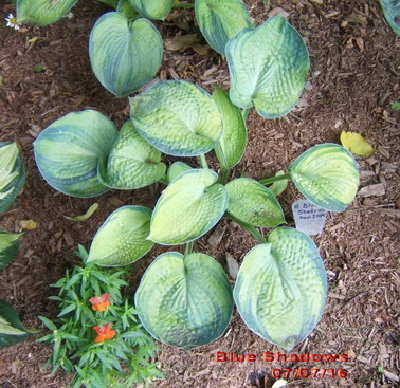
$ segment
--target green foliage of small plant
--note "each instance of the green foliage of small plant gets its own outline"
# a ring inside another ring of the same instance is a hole
[[[40,317],[43,323],[51,332],[36,341],[53,343],[53,353],[46,366],[52,368],[52,374],[61,368],[68,372],[73,373],[72,386],[76,388],[83,386],[96,388],[119,387],[129,387],[135,384],[144,383],[147,387],[154,379],[164,377],[153,361],[157,350],[152,339],[144,330],[138,321],[137,314],[130,302],[121,292],[127,284],[128,270],[106,270],[84,262],[76,266],[63,277],[51,286],[59,290],[57,295],[49,298],[58,302],[59,314],[53,321],[45,317]],[[80,245],[79,256],[83,261],[87,259],[87,252]]]

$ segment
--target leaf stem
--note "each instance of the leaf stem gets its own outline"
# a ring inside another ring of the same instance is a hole
[[[194,241],[191,241],[187,243],[186,242],[185,247],[184,254],[185,256],[191,254],[193,251],[194,245]]]
[[[230,215],[226,215],[226,217],[230,219],[237,224],[243,228],[251,235],[261,244],[263,243],[267,243],[267,239],[253,226],[242,222],[238,220],[234,217]]]
[[[205,154],[201,154],[200,156],[199,154],[199,161],[202,168],[207,169],[208,169],[208,165],[205,157]]]
[[[247,109],[243,109],[241,112],[244,123],[246,124],[248,117],[248,116],[250,112],[251,108]]]
[[[194,3],[183,3],[178,0],[176,0],[172,5],[172,7],[183,8],[192,8],[194,7]]]
[[[290,173],[285,173],[287,174],[284,174],[269,178],[260,180],[258,182],[264,185],[267,185],[277,181],[284,180],[290,180],[291,178]]]
[[[96,0],[102,3],[106,4],[114,8],[118,7],[117,6],[118,1],[116,0]]]

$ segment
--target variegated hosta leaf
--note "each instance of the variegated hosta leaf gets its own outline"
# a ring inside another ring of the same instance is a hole
[[[231,215],[241,221],[251,225],[262,227],[268,227],[275,226],[279,224],[285,223],[285,219],[283,211],[280,205],[276,199],[272,191],[261,184],[251,179],[241,178],[232,181],[225,186],[229,196],[230,201],[227,210]]]
[[[193,253],[185,256],[175,252],[169,252],[161,255],[150,265],[142,278],[139,288],[135,295],[135,309],[138,310],[140,319],[144,327],[151,335],[167,345],[174,346],[187,350],[210,343],[222,335],[228,325],[231,318],[233,307],[233,302],[231,286],[220,264],[212,257],[199,253]]]
[[[222,134],[219,140],[219,145],[215,149],[216,154],[218,159],[225,169],[231,168],[239,162],[247,146],[248,140],[248,136],[247,129],[240,110],[234,105],[232,103],[229,97],[225,92],[218,88],[216,88],[213,93],[213,97],[217,105],[221,115],[222,121]]]
[[[182,156],[190,156],[199,155],[209,151],[213,148],[221,135],[222,125],[220,114],[216,104],[211,96],[201,88],[187,81],[165,81],[156,85],[139,95],[129,99],[131,110],[131,120],[134,126],[150,144],[167,154]]]
[[[289,179],[282,179],[284,180],[279,180],[272,183],[272,185],[268,187],[273,193],[275,197],[281,194],[287,187],[289,183]],[[281,170],[276,172],[275,177],[277,177],[281,175],[283,175],[287,174],[283,171]]]
[[[163,54],[163,44],[161,36],[154,24],[143,18],[131,21],[121,13],[112,12],[104,15],[97,21],[92,30],[89,43],[89,53],[93,71],[103,86],[118,97],[123,97],[143,87],[159,70]]]
[[[245,29],[238,34],[228,42],[225,49],[231,75],[231,85],[230,96],[233,103],[239,107],[247,109],[253,106],[262,117],[273,118],[287,114],[295,105],[304,88],[310,64],[307,48],[302,38],[298,33],[286,20],[283,16],[278,15],[271,18],[255,29]]]
[[[21,155],[17,143],[0,142],[0,215],[6,211],[14,202],[17,196],[22,189],[25,181],[25,172]]]
[[[385,18],[388,23],[392,28],[397,35],[400,36],[400,0],[380,0],[380,1]]]
[[[19,240],[22,234],[12,234],[2,230],[0,230],[0,270],[7,264],[11,262],[16,256],[18,252],[19,248]]]
[[[292,164],[289,168],[290,176],[298,190],[311,202],[325,209],[334,211],[341,212],[352,202],[356,195],[358,190],[360,177],[357,163],[354,159],[352,154],[343,147],[335,144],[323,144],[312,147],[299,156]]]
[[[87,262],[92,262],[101,266],[111,266],[126,265],[138,260],[148,253],[153,246],[153,242],[146,240],[150,227],[151,209],[141,206],[125,206],[116,210],[110,215],[102,226],[98,230],[91,245],[89,256]]]
[[[39,170],[43,177],[51,186],[60,191],[74,197],[93,197],[101,194],[109,189],[97,180],[97,167],[100,162],[104,163],[117,137],[117,132],[112,122],[104,115],[96,111],[87,110],[80,112],[72,112],[60,118],[49,127],[41,132],[34,144],[35,157]]]
[[[268,239],[268,243],[257,245],[246,255],[241,265],[237,278],[234,290],[234,298],[241,317],[252,331],[276,345],[289,350],[308,336],[321,318],[326,300],[327,290],[327,279],[324,266],[316,246],[308,236],[294,228],[278,227],[272,231]]]
[[[16,5],[18,22],[22,24],[29,24],[39,26],[47,25],[55,22],[59,20],[67,14],[77,2],[79,0],[17,0]]]
[[[225,55],[225,44],[240,31],[245,28],[252,27],[252,22],[247,9],[242,0],[195,0],[195,8],[196,18],[202,34],[211,47],[222,55]]]
[[[147,18],[151,19],[160,20],[164,20],[166,16],[170,13],[172,6],[173,0],[129,0],[132,6],[142,15]]]
[[[149,185],[163,178],[167,167],[161,161],[161,152],[153,147],[136,131],[131,123],[127,122],[122,127],[118,138],[112,148],[107,161],[103,160],[99,167],[98,180],[108,187],[119,189],[135,189]]]
[[[186,164],[182,162],[176,162],[169,166],[169,167],[167,171],[167,179],[168,183],[170,183],[177,178],[180,174],[184,172],[192,169],[192,167],[191,167]]]
[[[30,336],[30,335],[25,329],[22,325],[19,319],[17,314],[11,305],[4,300],[0,299],[0,349],[9,346],[13,345],[20,342]]]
[[[222,217],[227,206],[229,199],[226,190],[222,185],[217,183],[218,176],[214,171],[205,169],[193,169],[179,175],[163,192],[153,212],[151,221],[150,232],[148,239],[165,245],[171,245],[182,244],[196,239],[208,232]]]

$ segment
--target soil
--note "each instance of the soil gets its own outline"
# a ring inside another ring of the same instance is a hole
[[[348,377],[289,378],[291,387],[399,387],[400,367],[400,278],[399,274],[400,230],[399,162],[400,150],[400,114],[392,111],[389,106],[400,99],[400,40],[386,24],[377,0],[339,2],[335,0],[269,1],[247,0],[252,17],[260,24],[272,13],[285,11],[291,22],[307,40],[312,66],[306,91],[297,109],[281,119],[265,120],[252,111],[248,124],[250,135],[249,147],[242,161],[234,170],[234,177],[244,172],[256,179],[273,176],[276,170],[285,169],[294,158],[311,146],[326,142],[338,143],[341,130],[360,132],[374,148],[374,153],[359,160],[363,186],[382,183],[385,189],[383,196],[357,197],[344,214],[331,213],[323,234],[315,239],[325,263],[329,278],[328,302],[323,318],[311,335],[291,353],[348,354],[348,363],[308,363],[262,362],[262,352],[284,352],[253,333],[245,326],[236,312],[226,333],[214,343],[188,352],[160,345],[159,361],[167,379],[155,385],[162,387],[270,387],[272,368],[345,368]],[[0,219],[0,227],[11,232],[21,231],[18,221],[33,219],[39,227],[25,232],[18,258],[0,273],[0,296],[13,304],[28,329],[41,327],[38,315],[56,317],[56,305],[46,298],[55,292],[48,285],[57,280],[77,260],[73,254],[78,243],[88,246],[97,229],[114,209],[126,204],[155,205],[156,197],[147,188],[133,191],[113,191],[94,199],[71,198],[52,189],[39,175],[33,156],[32,145],[38,133],[67,112],[93,108],[105,114],[119,127],[128,117],[127,99],[118,99],[103,88],[92,74],[88,57],[88,36],[94,23],[109,8],[93,1],[82,0],[73,10],[74,16],[44,28],[26,26],[19,32],[0,26],[0,74],[4,82],[0,86],[0,141],[17,140],[21,146],[28,176],[25,187],[14,206]],[[171,39],[179,35],[198,34],[197,47],[189,44],[179,50],[166,49],[160,79],[180,78],[192,81],[210,91],[216,86],[229,88],[229,74],[225,60],[212,50],[208,50],[195,25],[192,10],[181,9],[172,13],[164,24],[156,23],[170,48]],[[68,377],[62,371],[53,376],[42,366],[51,353],[51,348],[34,342],[34,338],[0,352],[0,387],[68,387]],[[196,249],[213,256],[224,265],[227,252],[240,262],[256,241],[234,224],[224,220],[219,227],[200,239]],[[257,355],[257,362],[215,362],[217,351]],[[131,287],[136,288],[144,269],[165,249],[159,246],[137,264]],[[288,222],[292,224],[291,203],[302,196],[292,186],[280,196]],[[93,202],[99,203],[99,210],[86,222],[71,222],[62,217],[84,214]],[[9,0],[0,5],[0,18],[15,10]],[[218,237],[223,230],[224,238],[212,246],[210,236]],[[32,71],[36,64],[45,70],[39,73]],[[215,158],[211,154],[206,156],[211,164]]]

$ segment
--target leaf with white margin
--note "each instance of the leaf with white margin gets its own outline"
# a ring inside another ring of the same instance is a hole
[[[59,20],[69,13],[78,0],[17,0],[16,4],[17,16],[18,22],[22,24],[29,24],[39,26],[44,26],[55,22]]]
[[[166,169],[166,167],[161,161],[161,152],[150,145],[144,139],[135,129],[131,123],[127,122],[122,127],[119,135],[110,152],[107,163],[105,160],[99,165],[98,176],[99,181],[108,187],[119,189],[135,189],[150,185],[164,177]]]
[[[180,174],[184,172],[192,169],[192,167],[191,167],[186,164],[182,162],[176,162],[169,166],[169,167],[167,171],[167,179],[168,183],[169,183],[176,179]]]
[[[0,270],[7,264],[11,262],[16,256],[18,252],[19,248],[19,240],[22,234],[14,234],[6,232],[7,231],[0,230]]]
[[[248,143],[248,136],[247,129],[240,110],[234,105],[232,103],[228,95],[223,90],[216,88],[212,95],[217,105],[221,115],[222,121],[222,134],[219,140],[219,145],[215,149],[216,154],[218,159],[224,168],[228,169],[233,167],[240,161]]]
[[[311,202],[325,209],[338,212],[342,212],[353,200],[356,196],[360,181],[360,177],[358,165],[353,156],[350,152],[340,145],[327,143],[315,146],[309,149],[302,154],[293,162],[289,168],[289,172],[292,180],[299,191]]]
[[[143,206],[125,206],[115,210],[98,230],[91,245],[89,255],[87,261],[102,266],[119,266],[129,264],[138,260],[148,253],[153,246],[153,242],[145,240],[149,233],[150,227],[151,209]]]
[[[296,229],[287,227],[278,227],[272,231],[266,243],[255,246],[245,257],[240,267],[233,294],[240,315],[248,327],[263,338],[289,351],[308,336],[315,327],[323,313],[327,295],[327,278],[325,269],[317,248],[314,243],[308,236]]]
[[[89,54],[93,72],[105,88],[118,97],[123,97],[140,89],[155,76],[161,65],[163,53],[163,44],[161,35],[153,23],[143,18],[132,21],[128,19],[121,13],[113,12],[104,15],[96,22],[90,35],[89,46]]]
[[[225,187],[228,193],[230,201],[227,210],[231,215],[240,221],[254,226],[263,227],[272,227],[286,222],[282,208],[271,190],[254,180],[245,178],[239,178],[228,183]]]
[[[165,245],[173,245],[182,244],[196,239],[208,232],[222,217],[228,205],[229,198],[225,189],[222,185],[217,183],[218,176],[214,171],[206,169],[193,169],[179,175],[175,180],[171,182],[163,192],[153,212],[151,222],[149,240]]]
[[[139,287],[134,298],[135,308],[144,327],[151,335],[165,344],[187,350],[210,343],[222,335],[229,324],[233,309],[232,289],[228,279],[221,266],[214,258],[200,253],[193,253],[185,256],[176,252],[168,252],[159,256],[148,268],[143,276]]]
[[[202,34],[211,47],[222,55],[225,55],[225,46],[228,41],[244,28],[248,28],[253,26],[249,13],[242,0],[195,0],[195,10],[196,18]]]
[[[51,186],[60,191],[71,196],[84,198],[97,196],[109,190],[106,186],[100,183],[97,178],[97,169],[99,162],[104,162],[107,158],[117,137],[117,132],[114,125],[105,115],[93,110],[88,110],[80,112],[72,112],[60,118],[39,134],[34,144],[35,159],[40,172],[43,177]]]
[[[21,154],[19,149],[17,143],[4,142],[0,142],[0,215],[6,211],[7,209],[11,207],[20,191],[21,191],[25,181],[25,172]]]
[[[228,42],[225,49],[231,76],[231,86],[230,95],[232,102],[237,106],[248,110],[252,105],[263,118],[275,118],[286,114],[293,109],[304,88],[310,64],[307,48],[302,38],[283,16],[278,15],[271,18],[255,29],[244,29]]]
[[[392,28],[395,33],[399,36],[400,36],[400,0],[380,0],[380,1],[385,18],[388,23]]]
[[[150,88],[143,93],[129,99],[131,114],[131,120],[134,126],[149,143],[164,153],[179,156],[191,156],[200,155],[213,149],[221,134],[222,130],[221,116],[214,100],[205,90],[187,81],[177,80],[179,81],[164,81]]]
[[[160,20],[164,20],[171,10],[173,2],[173,0],[129,0],[132,6],[142,15],[147,18],[151,19]]]
[[[26,331],[22,325],[20,320],[17,314],[12,306],[4,300],[0,299],[0,349],[13,345],[20,342],[30,336],[31,334]]]

